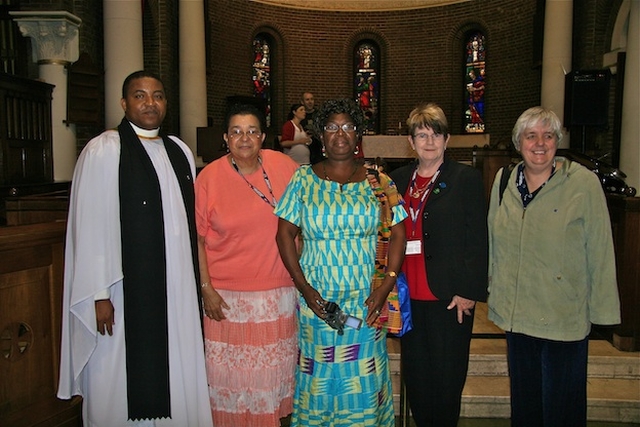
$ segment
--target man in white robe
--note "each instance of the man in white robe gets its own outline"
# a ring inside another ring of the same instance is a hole
[[[83,396],[83,417],[85,426],[212,426],[206,378],[198,285],[191,239],[190,209],[183,184],[166,145],[174,145],[186,159],[186,179],[192,187],[195,170],[193,155],[186,144],[175,137],[159,137],[159,129],[166,112],[166,99],[162,82],[150,73],[142,71],[130,75],[124,83],[122,105],[126,116],[119,128],[130,129],[136,144],[142,146],[155,171],[160,192],[158,214],[164,234],[164,249],[160,248],[165,265],[166,296],[160,295],[166,320],[158,320],[158,327],[165,338],[168,358],[161,368],[167,371],[168,389],[156,392],[166,395],[166,415],[153,416],[142,410],[131,415],[130,401],[157,397],[154,388],[141,396],[128,396],[132,373],[145,368],[146,363],[131,366],[125,338],[125,302],[127,281],[123,269],[123,245],[126,238],[121,231],[121,194],[128,184],[122,181],[121,163],[122,131],[109,129],[89,142],[78,159],[72,182],[66,240],[61,363],[58,398],[68,399],[75,395]],[[128,311],[138,309],[130,301]],[[145,248],[137,256],[145,259]],[[137,341],[145,341],[144,332],[140,337]]]

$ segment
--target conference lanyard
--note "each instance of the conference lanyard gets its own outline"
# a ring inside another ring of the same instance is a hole
[[[420,201],[416,209],[414,209],[411,203],[411,196],[409,202],[409,211],[410,217],[412,221],[412,237],[416,227],[417,221],[419,217],[422,208],[429,194],[441,171],[442,163],[429,182],[425,190],[420,199]],[[417,168],[413,172],[411,183],[409,188],[410,194],[412,189],[416,186]]]
[[[261,157],[257,157],[259,162],[262,170],[263,178],[266,184],[272,199],[271,201],[267,198],[263,192],[262,192],[247,180],[245,176],[240,171],[233,157],[231,157],[231,162],[235,169],[238,173],[245,181],[252,190],[268,204],[275,208],[277,202],[272,190],[272,187],[268,176],[263,166]]]

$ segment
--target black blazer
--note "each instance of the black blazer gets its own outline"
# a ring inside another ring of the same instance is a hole
[[[479,170],[456,162],[445,157],[441,172],[425,204],[421,218],[423,234],[423,251],[429,286],[436,297],[441,301],[449,300],[455,295],[477,301],[487,301],[488,254],[487,205],[482,177]],[[400,192],[404,197],[417,163],[413,162],[390,173]],[[406,220],[406,227],[411,227],[411,217]]]

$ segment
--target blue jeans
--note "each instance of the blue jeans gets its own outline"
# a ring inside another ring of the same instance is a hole
[[[585,427],[587,400],[586,392],[588,347],[588,338],[573,342],[554,341],[536,338],[521,334],[506,332],[509,372],[511,383],[511,427]]]

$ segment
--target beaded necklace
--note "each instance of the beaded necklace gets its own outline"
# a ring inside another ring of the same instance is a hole
[[[355,164],[354,169],[350,175],[344,183],[339,183],[340,187],[340,191],[344,190],[343,189],[343,186],[351,182],[351,180],[357,171],[358,170],[358,166],[356,165]],[[330,181],[334,181],[327,174],[325,162],[323,161],[322,163],[323,171],[325,178],[323,179]]]

